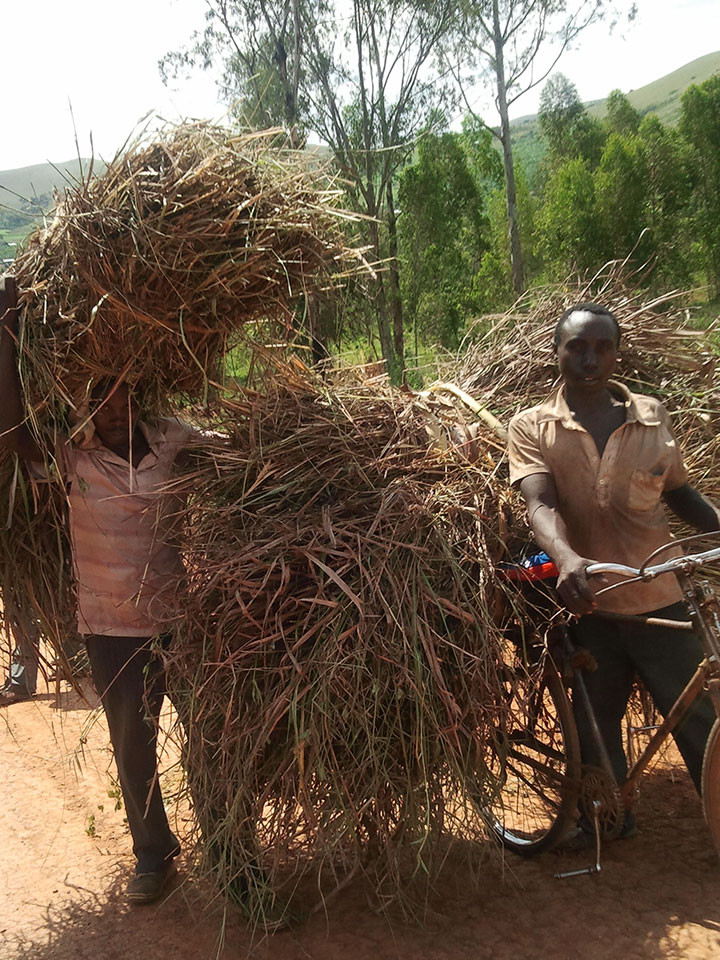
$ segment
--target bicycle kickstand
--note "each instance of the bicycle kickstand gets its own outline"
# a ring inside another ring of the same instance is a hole
[[[555,879],[565,879],[583,875],[589,875],[596,874],[601,872],[600,856],[601,848],[599,817],[599,812],[601,804],[598,800],[593,800],[593,816],[596,846],[596,853],[595,864],[585,868],[553,874]]]

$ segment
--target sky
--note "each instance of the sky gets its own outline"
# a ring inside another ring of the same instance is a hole
[[[183,46],[204,23],[205,0],[42,0],[4,1],[0,25],[2,45],[0,96],[0,171],[38,163],[66,161],[79,154],[111,159],[148,112],[154,111],[168,120],[192,117],[222,120],[225,108],[218,100],[213,77],[200,71],[169,88],[162,85],[157,62],[167,52]],[[627,92],[660,77],[694,59],[720,49],[718,0],[638,0],[638,16],[633,26],[609,36],[605,24],[586,31],[557,67],[574,82],[583,101],[602,98],[616,87]],[[542,85],[516,103],[511,115],[518,116],[536,111]],[[475,105],[492,122],[481,95]]]

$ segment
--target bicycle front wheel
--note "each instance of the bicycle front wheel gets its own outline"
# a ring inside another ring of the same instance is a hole
[[[713,725],[705,748],[702,771],[702,800],[704,815],[712,836],[718,854],[720,854],[720,718]]]
[[[486,818],[494,834],[506,848],[525,856],[535,855],[556,845],[575,821],[581,780],[580,746],[571,706],[564,685],[554,668],[547,665],[541,677],[522,666],[507,676],[506,687],[511,719],[509,729],[501,737],[497,752],[500,786],[495,800],[486,812]]]

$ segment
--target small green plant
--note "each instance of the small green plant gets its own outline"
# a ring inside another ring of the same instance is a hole
[[[122,807],[123,803],[121,789],[119,784],[115,779],[111,779],[112,786],[107,792],[107,796],[111,799],[115,801],[114,806],[114,811],[119,811]]]
[[[90,814],[86,822],[85,831],[88,836],[92,838],[96,836],[95,814]]]

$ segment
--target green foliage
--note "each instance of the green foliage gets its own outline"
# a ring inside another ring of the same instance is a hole
[[[557,74],[548,81],[541,94],[539,117],[540,128],[548,144],[549,157],[546,166],[550,169],[566,160],[574,158],[582,158],[588,161],[591,166],[596,166],[599,161],[605,137],[602,125],[588,114],[574,85],[563,74]]]
[[[602,223],[602,229],[609,242],[608,254],[613,257],[626,257],[635,249],[635,257],[642,262],[650,255],[648,237],[644,235],[647,175],[644,157],[639,139],[632,135],[610,134],[595,177],[595,193],[598,213]]]
[[[587,161],[581,158],[573,158],[558,166],[551,174],[546,185],[544,201],[538,215],[538,237],[539,249],[544,263],[555,276],[565,276],[574,271],[583,272],[597,267],[604,261],[607,243],[597,203],[594,179]]]
[[[609,95],[606,102],[607,113],[605,122],[609,132],[624,135],[632,135],[638,133],[642,115],[632,106],[627,96],[616,88]]]
[[[689,210],[695,181],[690,148],[676,130],[665,127],[656,116],[648,116],[641,122],[638,133],[644,161],[646,178],[646,202],[645,221],[656,258],[655,285],[689,287],[693,279],[693,244],[689,221]]]
[[[498,178],[497,155],[492,151],[491,134],[479,127],[469,128],[463,136],[446,132],[440,136],[428,135],[420,142],[414,162],[405,169],[399,179],[399,204],[402,212],[398,222],[399,245],[402,264],[401,281],[406,317],[420,336],[438,339],[444,347],[457,347],[466,319],[473,311],[472,294],[469,279],[479,268],[481,256],[487,245],[487,219],[485,213],[485,184]]]
[[[472,299],[478,313],[497,311],[510,306],[515,298],[510,267],[509,239],[507,225],[506,200],[504,184],[500,184],[490,196],[488,203],[489,237],[489,248],[483,256],[479,271],[472,280]],[[528,184],[523,165],[517,159],[515,165],[518,215],[520,234],[529,277],[535,276],[540,268],[537,256],[535,231],[536,203]]]
[[[680,129],[692,148],[695,171],[698,181],[693,200],[693,222],[713,297],[720,298],[720,73],[699,86],[693,85],[683,95]]]

